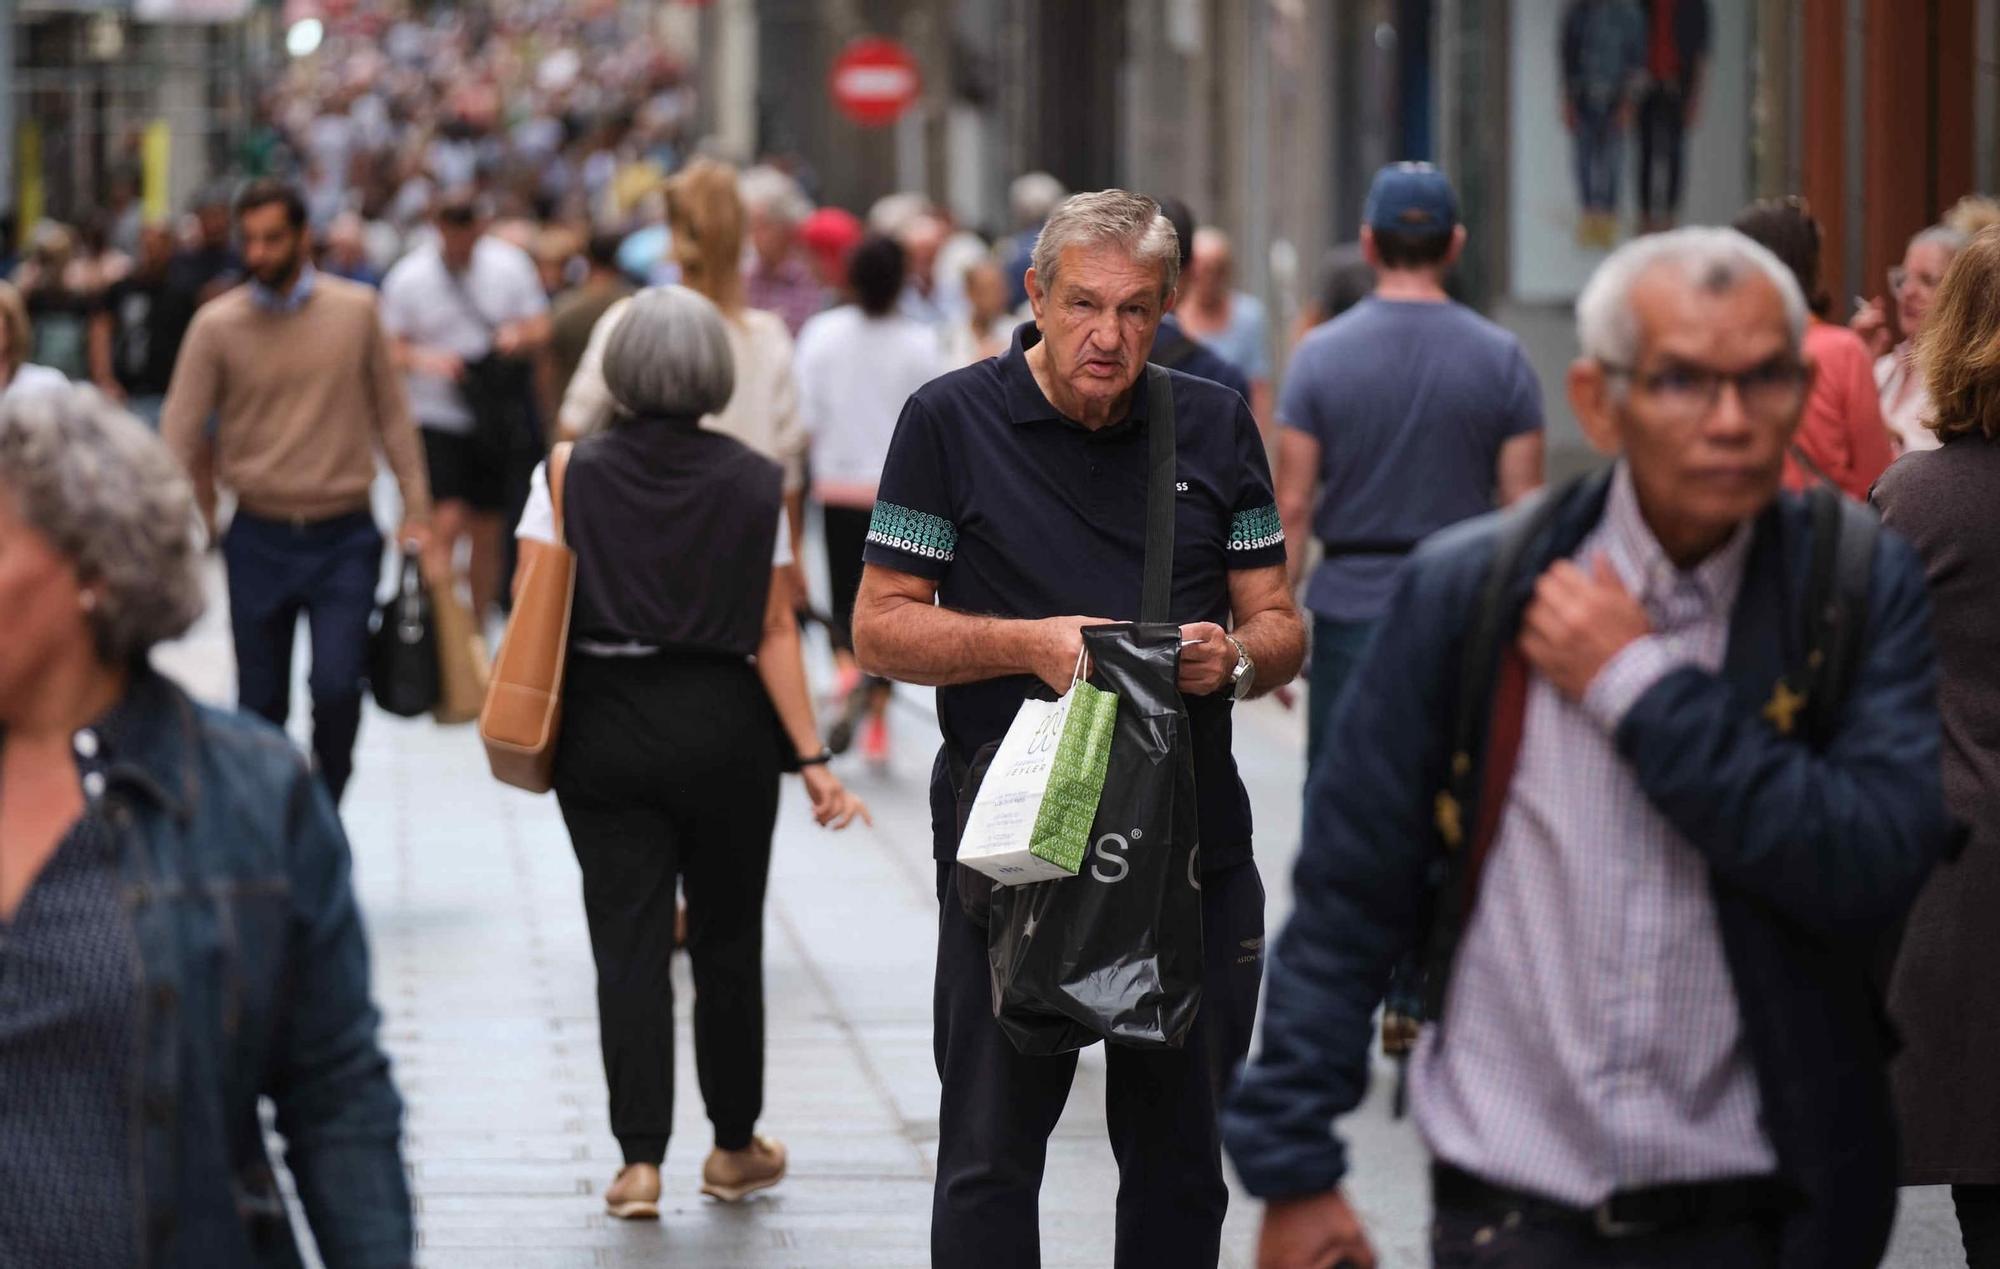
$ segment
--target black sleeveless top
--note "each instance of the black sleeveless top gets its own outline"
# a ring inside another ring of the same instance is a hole
[[[640,643],[676,651],[751,657],[760,646],[782,500],[781,467],[728,436],[699,428],[691,421],[640,420],[582,440],[573,449],[564,482],[564,531],[578,559],[571,637],[607,644]]]

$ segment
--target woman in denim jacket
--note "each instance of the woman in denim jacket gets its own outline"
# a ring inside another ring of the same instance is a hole
[[[401,1105],[377,1042],[364,936],[350,885],[348,847],[326,795],[281,734],[258,721],[201,707],[147,666],[149,646],[184,632],[201,610],[195,511],[188,485],[150,431],[87,388],[0,403],[0,900],[0,1262],[8,1266],[296,1266],[301,1263],[267,1154],[258,1105],[269,1097],[303,1207],[328,1267],[409,1265],[413,1230],[399,1147]]]

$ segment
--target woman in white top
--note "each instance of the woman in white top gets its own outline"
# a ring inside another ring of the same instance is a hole
[[[41,392],[66,390],[71,382],[59,370],[25,361],[32,347],[32,328],[23,296],[12,284],[0,280],[0,397],[12,398]]]
[[[703,418],[702,427],[729,435],[781,465],[794,549],[798,546],[803,520],[806,437],[800,425],[791,336],[780,315],[746,307],[741,267],[746,220],[733,167],[714,160],[700,158],[679,172],[666,186],[672,254],[684,285],[712,301],[721,312],[734,364],[735,388],[725,407]],[[604,349],[630,302],[622,300],[608,308],[595,327],[558,412],[562,436],[573,439],[605,429],[615,410],[603,372]]]
[[[863,685],[851,651],[850,619],[862,569],[862,555],[884,462],[902,407],[914,391],[949,368],[934,328],[902,314],[898,305],[907,267],[905,251],[894,239],[872,234],[858,245],[848,260],[849,282],[857,301],[809,319],[801,332],[796,366],[802,416],[811,440],[815,497],[823,509],[834,640],[848,706],[845,717],[830,730],[829,744],[837,752],[845,749],[861,716],[868,716],[863,750],[872,761],[886,762],[888,683],[875,679]]]
[[[1921,231],[1909,241],[1902,264],[1890,270],[1889,284],[1903,341],[1891,348],[1885,303],[1878,299],[1859,308],[1850,324],[1879,356],[1874,369],[1884,418],[1892,432],[1897,453],[1936,448],[1941,442],[1927,424],[1934,411],[1922,371],[1915,365],[1914,348],[1944,277],[1957,253],[1968,243],[1965,233],[1939,224]]]

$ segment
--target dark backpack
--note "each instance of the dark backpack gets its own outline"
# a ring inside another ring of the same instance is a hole
[[[1450,763],[1445,786],[1434,794],[1434,818],[1441,849],[1433,863],[1427,927],[1393,976],[1383,1019],[1383,1048],[1391,1057],[1406,1058],[1423,1023],[1441,1017],[1452,963],[1475,897],[1484,860],[1495,836],[1520,743],[1528,676],[1526,664],[1511,642],[1520,614],[1507,603],[1525,561],[1537,558],[1558,512],[1576,490],[1601,473],[1546,491],[1507,514],[1462,651]],[[1786,672],[1782,689],[1798,702],[1798,734],[1817,749],[1830,741],[1862,655],[1878,522],[1873,511],[1823,484],[1807,493],[1813,536],[1801,646],[1806,655]]]

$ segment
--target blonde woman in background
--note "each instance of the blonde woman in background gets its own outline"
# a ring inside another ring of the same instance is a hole
[[[734,167],[713,159],[697,159],[666,183],[671,258],[679,269],[681,284],[709,299],[721,311],[734,365],[735,388],[725,407],[703,418],[701,426],[731,436],[780,465],[795,557],[798,552],[804,513],[804,471],[808,438],[802,426],[793,371],[794,343],[784,322],[777,314],[747,307],[741,266],[747,221]],[[613,304],[597,323],[557,415],[563,435],[572,439],[604,430],[617,408],[604,382],[604,350],[630,303]]]

